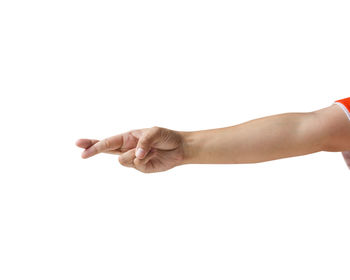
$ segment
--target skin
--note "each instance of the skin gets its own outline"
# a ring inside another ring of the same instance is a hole
[[[255,163],[309,154],[322,151],[337,152],[343,152],[344,158],[350,169],[350,121],[342,109],[337,104],[316,111],[303,113],[285,113],[256,119],[236,125],[228,127],[196,131],[178,131],[156,126],[149,128],[133,130],[100,140],[94,139],[80,139],[76,142],[77,146],[84,149],[81,156],[85,159],[101,153],[117,154],[121,165],[134,168],[144,173],[162,172],[177,166],[187,164],[232,164]],[[144,149],[141,153],[136,155],[137,148]]]
[[[82,158],[88,158],[100,153],[118,154],[120,164],[126,167],[132,167],[144,173],[161,172],[182,164],[183,160],[184,160],[183,137],[181,133],[173,130],[157,127],[151,127],[153,128],[148,128],[133,130],[104,139],[100,141],[95,139],[80,139],[75,143],[79,147],[85,149],[82,154]],[[143,148],[144,153],[137,157],[136,156],[136,148]]]

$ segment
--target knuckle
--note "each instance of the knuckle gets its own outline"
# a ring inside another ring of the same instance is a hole
[[[162,127],[156,126],[154,128],[154,132],[156,135],[160,135],[161,133],[164,129]]]
[[[149,144],[155,137],[159,136],[161,132],[161,128],[157,126],[152,126],[154,127],[149,128],[146,132],[142,140],[142,143],[140,144]]]
[[[120,156],[118,159],[119,163],[123,165],[125,165],[126,161],[125,162],[125,158]]]
[[[159,134],[161,132],[161,128],[158,126],[153,126],[150,130],[150,134],[155,135]]]

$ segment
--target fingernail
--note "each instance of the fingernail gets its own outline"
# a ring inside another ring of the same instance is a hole
[[[145,151],[143,150],[145,149],[139,148],[136,150],[136,157],[140,158],[141,157],[143,156]]]

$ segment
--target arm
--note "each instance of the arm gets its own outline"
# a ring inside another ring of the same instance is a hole
[[[317,111],[304,113],[288,113],[270,116],[257,119],[233,126],[221,128],[189,132],[181,132],[184,138],[184,157],[183,164],[222,164],[255,163],[290,157],[299,156],[322,151],[339,151],[350,150],[350,121],[339,106],[335,105]]]
[[[336,104],[329,107],[312,112],[304,113],[286,113],[257,119],[233,126],[221,128],[189,132],[177,131],[156,126],[149,128],[133,130],[100,140],[92,139],[80,139],[76,142],[77,146],[84,149],[81,157],[88,158],[100,153],[110,153],[119,155],[119,161],[123,166],[132,167],[144,173],[148,173],[165,171],[179,165],[195,163],[255,163],[296,156],[304,155],[321,151],[350,151],[350,114],[347,110],[344,114],[344,110]],[[345,152],[344,157],[350,169],[350,152]]]

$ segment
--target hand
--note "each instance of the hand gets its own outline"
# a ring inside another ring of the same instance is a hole
[[[120,164],[127,167],[132,167],[144,173],[149,173],[165,171],[181,164],[184,158],[184,150],[183,146],[184,138],[180,132],[160,127],[154,126],[156,127],[128,131],[128,132],[103,139],[101,141],[93,139],[79,139],[76,143],[77,146],[85,149],[81,156],[85,159],[100,153],[118,154]]]

